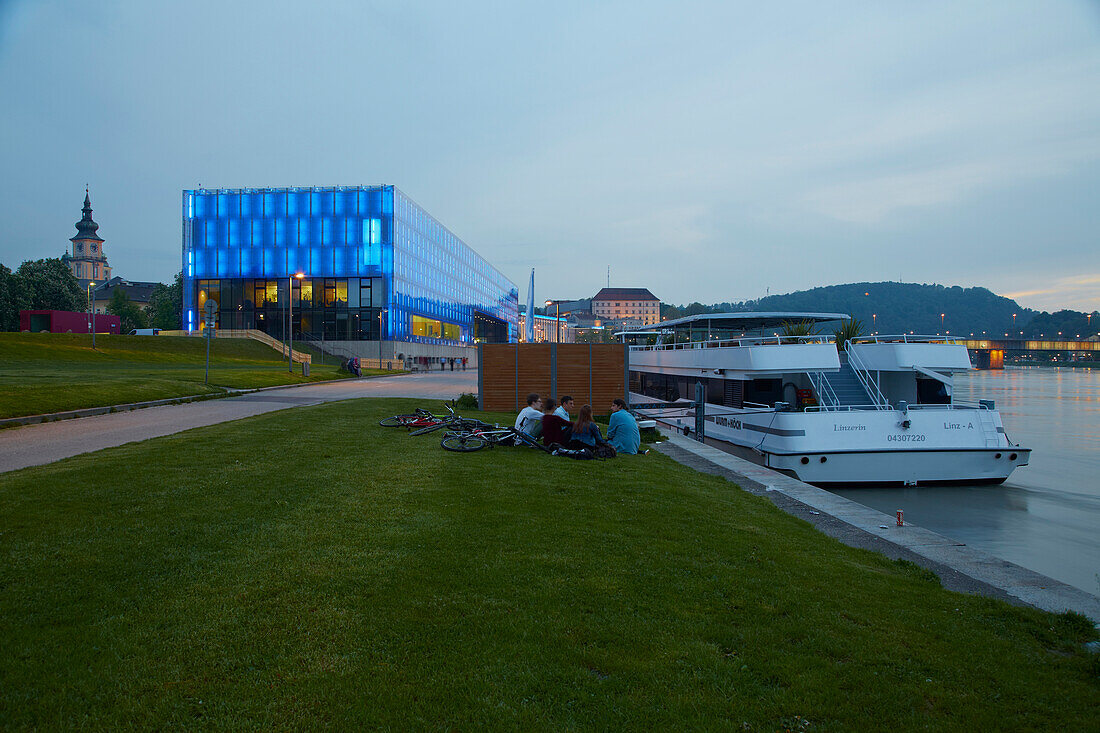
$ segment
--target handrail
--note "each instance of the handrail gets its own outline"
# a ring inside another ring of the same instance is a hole
[[[287,344],[257,329],[216,329],[215,338],[245,338],[258,341],[280,352],[285,359],[287,355]],[[204,331],[196,330],[191,332],[162,330],[159,334],[167,336],[181,336],[200,337],[204,335]],[[300,363],[311,363],[311,354],[292,349],[292,361]]]
[[[952,337],[948,335],[918,335],[912,334],[880,335],[876,334],[874,335],[854,337],[848,341],[859,344],[860,343],[937,343],[954,344],[960,341],[964,341],[963,337]]]
[[[823,372],[808,372],[807,374],[817,394],[832,407],[839,406],[839,400],[827,378]]]
[[[744,337],[733,339],[692,341],[663,344],[630,346],[631,350],[643,351],[648,350],[678,350],[703,348],[761,346],[782,345],[817,344],[835,344],[834,336],[828,335],[794,336],[778,335],[767,337]]]
[[[321,351],[330,354],[336,358],[359,358],[361,368],[375,368],[387,370],[401,370],[407,368],[402,360],[375,356],[362,355],[351,349],[334,345],[333,341],[326,341],[315,337],[315,332],[307,332],[302,335],[302,340]],[[368,347],[365,351],[369,351]]]
[[[841,411],[845,412],[856,411],[877,411],[885,409],[890,409],[889,407],[885,408],[875,405],[867,404],[869,405],[826,405],[808,406],[802,409],[805,412],[826,412]]]
[[[864,365],[861,357],[849,348],[849,344],[845,343],[845,352],[848,357],[849,365],[869,396],[879,409],[884,409],[888,407],[889,403],[874,380],[870,378],[869,372]]]

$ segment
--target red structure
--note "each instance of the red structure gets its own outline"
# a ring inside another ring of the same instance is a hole
[[[20,330],[35,333],[45,331],[52,333],[91,333],[92,315],[88,313],[53,310],[21,310],[20,315]],[[117,315],[95,314],[95,333],[119,334],[121,329],[121,318]]]

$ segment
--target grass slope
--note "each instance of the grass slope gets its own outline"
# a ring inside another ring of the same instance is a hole
[[[362,400],[286,411],[183,433],[0,476],[0,712],[4,727],[423,728],[750,728],[754,730],[1087,729],[1095,725],[1100,690],[1096,665],[1078,646],[1095,632],[1079,616],[1057,616],[945,591],[925,571],[842,545],[722,479],[693,472],[658,454],[584,463],[511,447],[460,455],[443,452],[436,437],[411,438],[402,430],[376,427],[378,418],[410,409],[410,400]]]
[[[149,336],[96,336],[96,350],[91,349],[91,335],[0,333],[0,418],[12,417],[184,396],[222,393],[220,387],[251,388],[325,380],[349,376],[338,371],[338,363],[311,365],[311,377],[302,377],[300,366],[295,364],[296,373],[289,373],[278,352],[258,342],[245,339],[216,339],[211,348],[210,385],[204,384],[206,344],[201,338]],[[366,369],[364,374],[380,372]]]

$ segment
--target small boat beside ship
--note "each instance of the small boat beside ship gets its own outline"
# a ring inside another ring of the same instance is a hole
[[[993,401],[965,402],[953,398],[953,374],[973,369],[966,347],[945,336],[874,336],[849,339],[838,348],[830,326],[849,319],[844,313],[729,313],[692,316],[662,323],[659,330],[619,334],[629,346],[628,365],[632,402],[669,402],[671,408],[651,411],[649,415],[677,428],[694,430],[694,411],[682,407],[684,400],[693,400],[699,383],[704,393],[705,438],[740,455],[818,486],[861,485],[999,484],[1018,467],[1027,465],[1031,450],[1011,443]],[[783,335],[797,330],[789,324],[800,324],[810,335]]]

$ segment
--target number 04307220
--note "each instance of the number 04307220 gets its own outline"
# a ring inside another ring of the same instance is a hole
[[[922,442],[926,440],[926,436],[923,434],[903,434],[899,435],[888,435],[886,439],[890,442]]]

